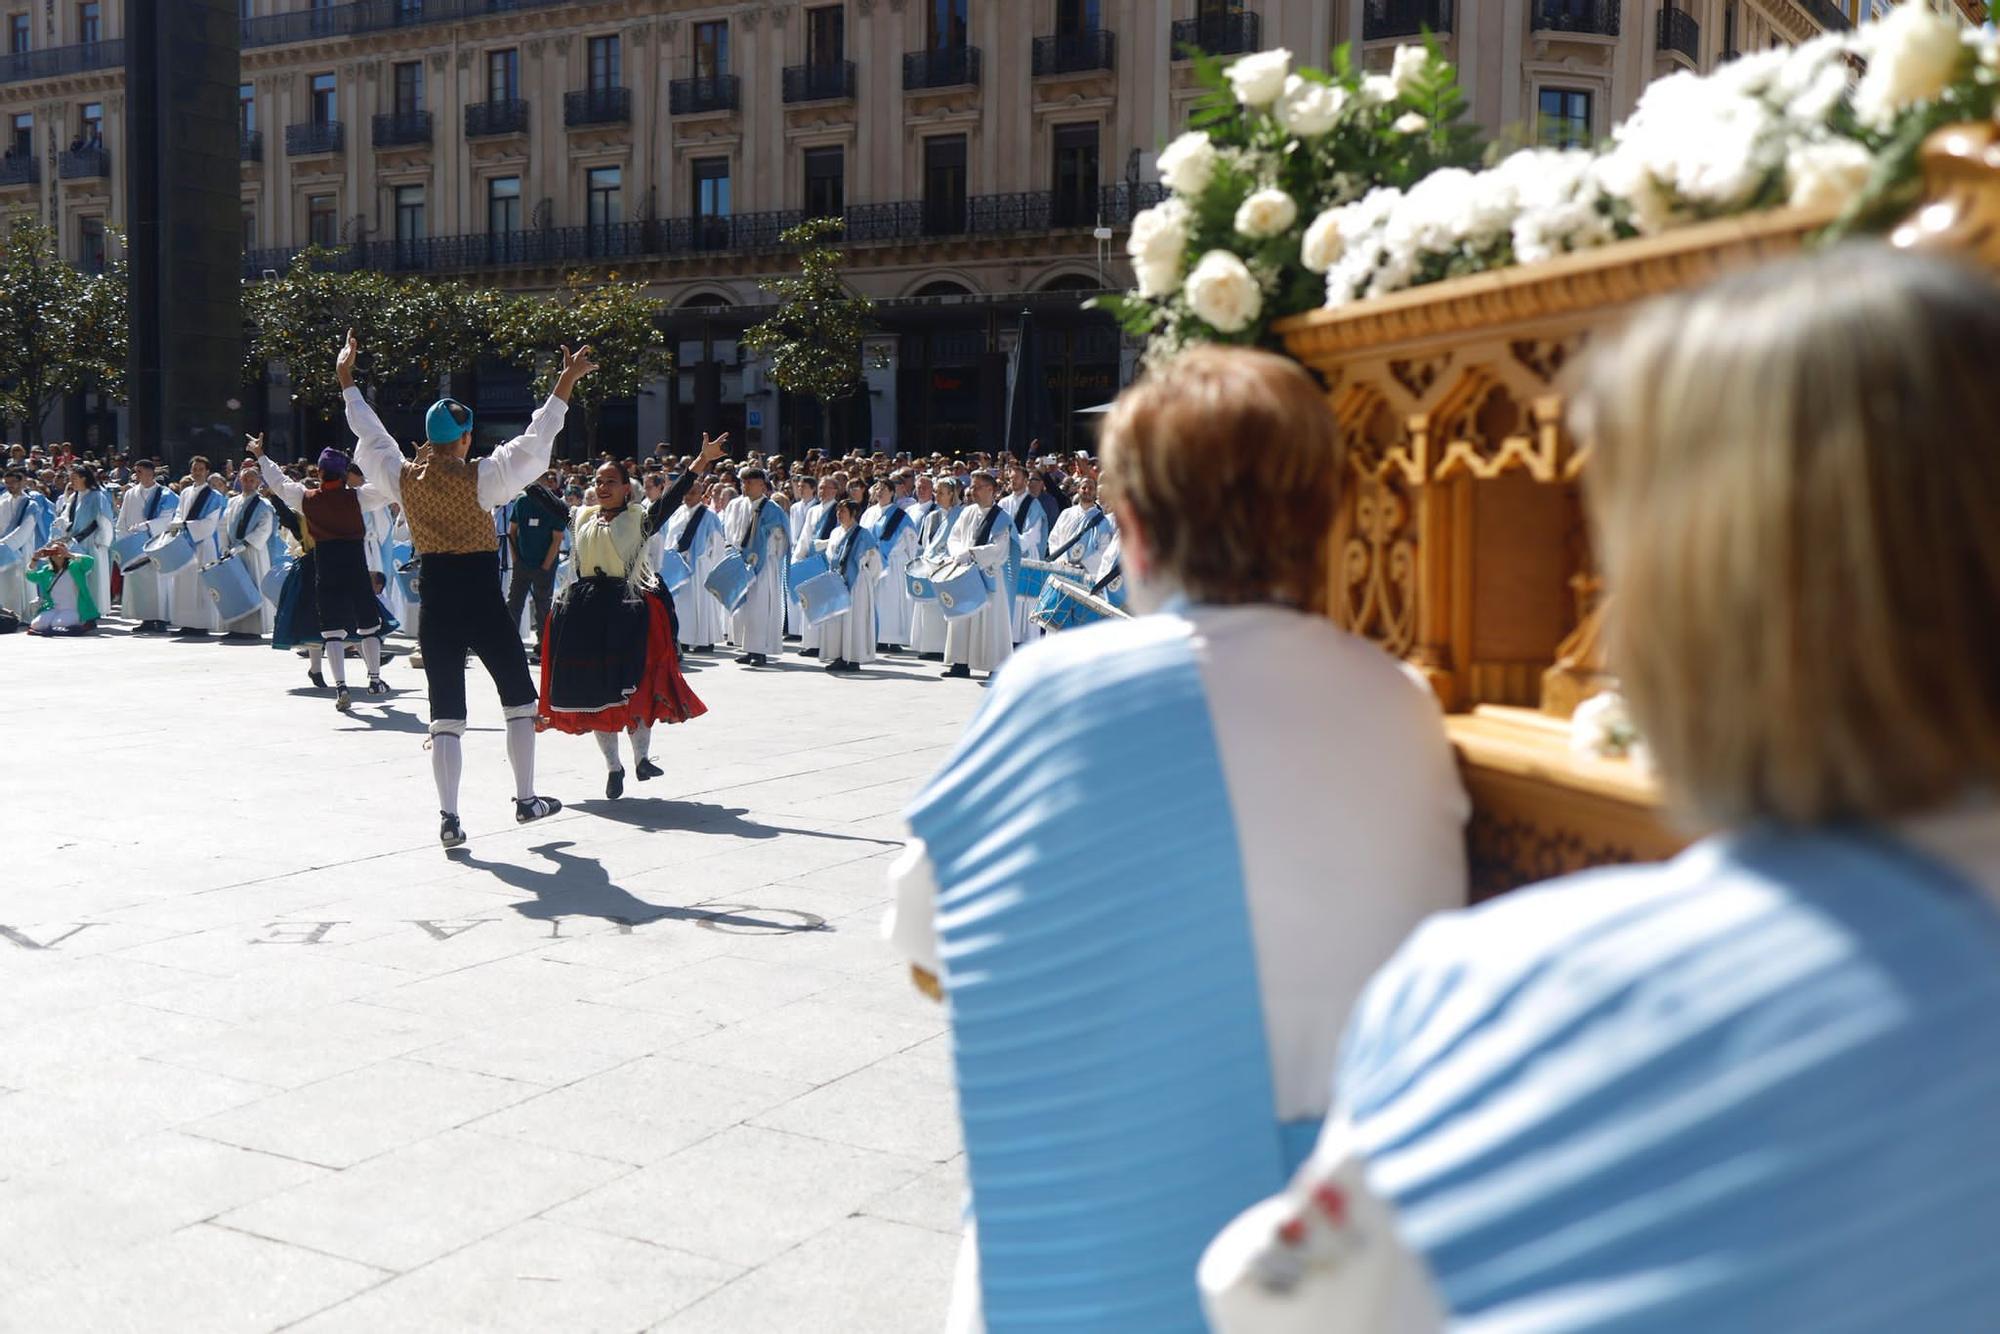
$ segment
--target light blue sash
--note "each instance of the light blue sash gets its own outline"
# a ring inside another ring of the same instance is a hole
[[[908,812],[937,872],[941,955],[949,992],[987,1330],[1175,1332],[1202,1329],[1193,1274],[1203,1246],[1241,1209],[1282,1187],[1306,1133],[1279,1127],[1235,825],[1187,622],[1168,616],[1080,630],[1010,661],[957,751]]]

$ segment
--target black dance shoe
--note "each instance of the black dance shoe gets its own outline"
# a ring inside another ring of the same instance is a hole
[[[439,835],[442,846],[447,849],[452,849],[463,845],[467,840],[457,815],[449,812],[441,812],[441,821]]]
[[[636,767],[636,776],[639,781],[646,781],[663,775],[663,770],[649,759],[640,759]]]
[[[327,682],[322,672],[316,669],[309,669],[308,674],[309,680],[315,688],[323,690],[327,688]]]
[[[351,696],[345,686],[338,688],[334,703],[336,710],[344,713],[352,710]]]
[[[517,823],[523,824],[551,816],[563,809],[562,804],[557,798],[537,795],[526,800],[515,799],[515,812]]]
[[[625,771],[621,768],[608,771],[605,792],[606,798],[610,800],[619,799],[623,794],[625,782]]]
[[[367,693],[372,696],[380,696],[390,693],[390,687],[378,676],[370,678],[367,684]]]

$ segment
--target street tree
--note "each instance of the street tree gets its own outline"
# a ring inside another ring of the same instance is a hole
[[[126,274],[121,248],[112,237],[112,256],[103,274],[85,273],[60,260],[54,231],[39,222],[19,217],[8,224],[0,245],[0,413],[22,420],[29,444],[41,444],[43,418],[62,396],[93,389],[111,398],[123,396],[126,373]]]
[[[817,218],[784,231],[780,240],[801,250],[799,275],[766,281],[762,288],[780,301],[772,316],[746,331],[741,345],[771,358],[770,378],[784,392],[816,398],[820,408],[823,441],[831,447],[834,407],[864,387],[864,341],[873,321],[873,303],[850,288],[841,271],[847,256],[833,243],[844,228],[840,218]]]
[[[568,274],[562,287],[552,294],[494,298],[487,301],[491,346],[496,357],[532,372],[536,396],[546,396],[561,370],[561,347],[591,346],[599,370],[575,385],[571,402],[581,412],[585,450],[595,452],[601,408],[608,400],[635,397],[646,385],[669,374],[673,360],[660,319],[660,302],[647,294],[645,282],[621,282],[616,271],[600,277],[581,271]]]

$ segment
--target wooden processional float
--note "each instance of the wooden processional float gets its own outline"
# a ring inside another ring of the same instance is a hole
[[[1330,547],[1332,615],[1343,627],[1372,639],[1424,672],[1442,700],[1475,810],[1467,834],[1473,899],[1593,865],[1664,858],[1686,843],[1661,817],[1657,788],[1637,764],[1572,752],[1567,719],[1579,702],[1615,684],[1599,652],[1600,591],[1579,491],[1589,452],[1566,431],[1562,374],[1596,333],[1614,328],[1639,303],[1802,248],[1834,218],[1830,211],[1786,209],[1708,223],[1539,263],[1475,275],[1288,319],[1277,325],[1289,353],[1320,374],[1343,431],[1349,482]],[[2000,128],[1978,123],[1938,131],[1923,148],[1924,201],[1890,243],[1957,251],[2000,271]]]

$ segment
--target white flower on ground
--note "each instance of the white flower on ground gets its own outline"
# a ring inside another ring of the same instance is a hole
[[[1188,277],[1185,290],[1189,306],[1196,315],[1222,333],[1236,333],[1249,326],[1262,311],[1262,293],[1255,278],[1242,260],[1231,252],[1216,250],[1203,256]]]
[[[1185,204],[1170,199],[1137,215],[1133,221],[1126,249],[1136,272],[1140,295],[1154,300],[1170,294],[1180,285],[1182,264],[1189,235],[1189,216]]]
[[[1891,11],[1887,17],[1857,33],[1857,41],[1868,67],[1855,92],[1854,108],[1861,122],[1879,130],[1888,130],[1901,110],[1935,98],[1949,85],[1966,51],[1954,23],[1917,3],[1906,3]]]
[[[1191,131],[1178,137],[1159,155],[1158,166],[1161,179],[1170,189],[1184,196],[1198,194],[1206,188],[1213,175],[1218,159],[1217,151],[1207,135],[1200,131]]]
[[[1301,263],[1308,271],[1324,274],[1341,258],[1343,247],[1340,228],[1342,210],[1336,208],[1323,211],[1306,229],[1301,246]]]
[[[1391,129],[1401,134],[1415,134],[1424,132],[1429,126],[1428,119],[1416,111],[1409,111],[1398,117],[1391,125]]]
[[[1392,76],[1381,74],[1369,74],[1362,79],[1359,88],[1359,97],[1364,104],[1380,105],[1392,102],[1400,95]]]
[[[1789,203],[1795,207],[1818,207],[1843,208],[1857,196],[1867,184],[1874,165],[1872,156],[1864,146],[1851,140],[1832,140],[1800,146],[1792,151],[1785,165]]]
[[[1298,217],[1298,206],[1288,193],[1278,188],[1265,188],[1252,193],[1235,212],[1234,225],[1236,232],[1255,239],[1266,239],[1280,235],[1289,229]]]
[[[1396,48],[1389,77],[1398,95],[1407,93],[1413,89],[1418,79],[1424,75],[1428,68],[1430,60],[1429,52],[1424,46],[1407,44]]]
[[[1274,110],[1279,122],[1289,133],[1302,137],[1315,137],[1331,131],[1337,122],[1346,102],[1346,93],[1340,88],[1307,80],[1297,75],[1286,78],[1284,89]]]
[[[1284,90],[1292,59],[1289,49],[1280,48],[1241,57],[1225,71],[1240,104],[1251,107],[1269,106]]]

